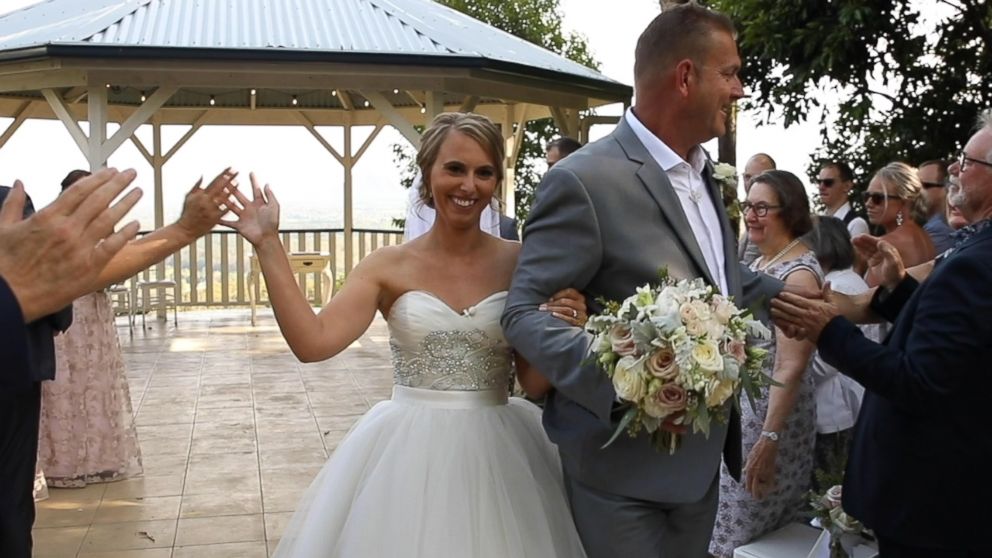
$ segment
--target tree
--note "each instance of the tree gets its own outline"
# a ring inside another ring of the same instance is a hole
[[[896,0],[834,0],[783,2],[776,0],[709,0],[707,4],[730,15],[738,27],[741,56],[744,61],[742,77],[755,93],[744,107],[760,112],[765,123],[779,118],[785,126],[801,121],[817,106],[824,111],[820,121],[822,145],[810,158],[810,177],[824,159],[847,161],[860,179],[859,191],[876,170],[896,159],[916,164],[926,160],[945,158],[960,148],[981,109],[992,107],[992,51],[992,5],[985,0],[942,0],[935,2]]]
[[[582,36],[564,31],[558,0],[437,0],[441,3],[483,22],[591,68],[598,69],[598,65],[589,51],[586,41]],[[525,219],[533,202],[534,192],[541,178],[536,169],[536,162],[545,158],[544,145],[561,133],[551,118],[528,122],[524,133],[520,154],[515,167],[516,202],[515,212],[519,220]],[[415,170],[412,149],[405,145],[393,145],[394,159],[403,172],[402,183],[407,187],[411,186]]]

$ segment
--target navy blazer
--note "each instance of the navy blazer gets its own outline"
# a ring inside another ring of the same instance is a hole
[[[817,347],[825,360],[867,388],[857,423],[844,483],[843,504],[846,511],[882,535],[905,545],[927,548],[989,549],[987,532],[992,489],[988,470],[992,456],[992,430],[989,426],[988,409],[992,388],[992,226],[965,242],[935,268],[930,277],[920,285],[908,278],[883,301],[876,299],[872,305],[883,315],[894,318],[894,327],[884,346],[865,339],[858,328],[843,318],[833,319],[822,332]]]

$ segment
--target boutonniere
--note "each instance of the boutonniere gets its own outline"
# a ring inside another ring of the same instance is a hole
[[[713,169],[713,176],[715,180],[719,182],[722,188],[732,188],[736,191],[738,181],[736,168],[732,165],[725,163],[715,163]]]
[[[726,210],[736,237],[739,231],[741,216],[740,206],[738,198],[738,180],[736,168],[732,165],[726,163],[718,162],[713,165],[713,178],[719,186],[721,191],[723,204]]]

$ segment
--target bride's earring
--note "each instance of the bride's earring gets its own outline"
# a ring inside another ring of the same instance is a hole
[[[901,226],[903,224],[904,220],[903,214],[904,213],[900,212],[896,214],[896,220],[897,226]]]

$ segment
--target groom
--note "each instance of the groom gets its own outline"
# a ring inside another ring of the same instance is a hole
[[[584,148],[554,166],[545,177],[525,228],[524,243],[502,321],[509,342],[555,385],[544,412],[545,427],[561,453],[574,518],[589,557],[705,557],[716,514],[721,452],[735,477],[741,470],[740,420],[735,413],[726,424],[714,424],[709,437],[687,433],[675,455],[656,451],[646,437],[621,436],[607,449],[601,449],[616,427],[617,399],[609,378],[588,359],[592,336],[538,311],[538,306],[563,287],[578,287],[590,301],[598,297],[621,301],[645,283],[657,281],[659,268],[665,267],[674,279],[700,277],[744,306],[776,295],[782,284],[770,278],[760,279],[738,265],[734,239],[707,156],[699,144],[725,133],[725,118],[735,101],[743,96],[733,25],[725,15],[690,4],[666,10],[651,22],[637,42],[634,67],[636,102],[611,135]]]

